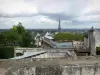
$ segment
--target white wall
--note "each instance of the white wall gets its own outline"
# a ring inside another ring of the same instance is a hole
[[[99,30],[95,30],[94,33],[95,41],[95,45],[96,47],[100,47],[100,31]]]
[[[74,48],[83,48],[84,46],[84,41],[73,41],[73,44]]]

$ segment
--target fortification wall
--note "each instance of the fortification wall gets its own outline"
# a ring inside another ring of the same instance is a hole
[[[76,64],[78,65],[63,65],[65,66],[61,65],[54,65],[42,66],[44,65],[40,66],[30,66],[18,67],[20,68],[16,67],[13,67],[7,71],[3,71],[5,72],[5,74],[3,73],[1,74],[8,75],[100,75],[100,64],[84,64],[80,65]]]

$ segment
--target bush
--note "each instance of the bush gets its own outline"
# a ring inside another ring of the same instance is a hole
[[[0,47],[0,59],[4,59],[13,58],[14,56],[14,47],[11,47],[4,46]]]
[[[96,47],[96,54],[99,55],[100,55],[100,47]]]
[[[96,51],[100,51],[100,47],[96,47]]]

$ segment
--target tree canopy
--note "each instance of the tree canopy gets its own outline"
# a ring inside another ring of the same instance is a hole
[[[57,40],[78,40],[76,41],[80,40],[80,41],[84,40],[84,35],[83,34],[73,33],[59,33],[57,34],[53,37]]]
[[[0,44],[9,45],[17,46],[15,45],[25,47],[30,47],[30,45],[33,46],[31,44],[35,45],[34,44],[34,39],[32,37],[31,33],[26,30],[23,26],[21,22],[19,22],[18,25],[14,25],[13,28],[10,29],[6,32],[1,33],[0,36]],[[31,42],[32,42],[33,43],[31,43]]]
[[[21,40],[21,36],[15,31],[12,29],[10,29],[10,30],[4,33],[4,37],[6,42],[6,44],[10,44],[14,45],[18,44]]]

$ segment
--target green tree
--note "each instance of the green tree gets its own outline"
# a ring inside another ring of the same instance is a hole
[[[84,40],[84,35],[83,34],[73,33],[59,33],[57,34],[53,37],[57,40]]]
[[[23,36],[22,34],[22,46],[24,47],[28,47],[29,46],[31,41],[31,37],[30,33],[26,32]]]
[[[21,22],[19,22],[18,25],[15,26],[15,24],[12,29],[11,29],[6,32],[0,34],[0,44],[9,45],[14,45],[12,46],[18,45],[24,47],[31,47],[29,46],[33,44],[34,46],[35,40],[34,42],[34,38],[32,38],[32,34],[23,27]]]
[[[19,22],[17,26],[16,26],[18,34],[23,35],[25,34],[27,30],[24,28],[21,22]]]
[[[6,45],[5,36],[4,37],[4,32],[0,33],[0,44],[2,45]]]
[[[17,31],[17,26],[14,25],[13,28],[14,31]]]
[[[88,33],[84,33],[84,35],[87,39],[88,37]]]
[[[10,29],[10,30],[4,33],[6,43],[9,45],[18,45],[19,43],[20,41],[21,43],[21,37],[17,32],[12,29]]]

